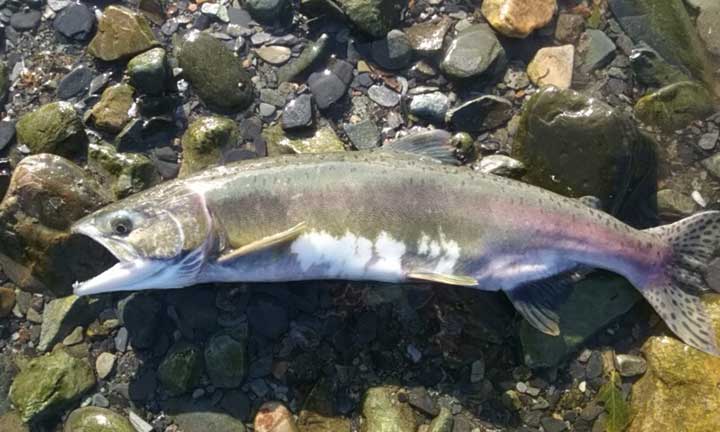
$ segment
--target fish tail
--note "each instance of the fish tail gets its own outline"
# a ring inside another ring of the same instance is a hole
[[[641,292],[672,331],[685,343],[707,353],[720,356],[715,332],[711,321],[700,298],[701,294],[710,290],[704,276],[714,252],[720,242],[720,211],[709,211],[694,215],[671,224],[649,229],[644,231],[658,236],[670,245],[670,253],[664,258],[662,267],[640,290]]]

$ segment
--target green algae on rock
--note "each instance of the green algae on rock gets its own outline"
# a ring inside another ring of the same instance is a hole
[[[19,144],[27,146],[32,154],[49,153],[70,157],[80,155],[84,152],[87,145],[87,137],[79,115],[71,104],[67,102],[54,102],[42,106],[35,110],[20,117],[16,126],[17,139]]]
[[[349,20],[362,31],[375,38],[382,38],[391,30],[399,24],[402,10],[405,6],[407,2],[404,0],[337,0]]]
[[[215,386],[222,388],[231,388],[240,386],[243,382],[247,374],[249,363],[249,359],[245,341],[236,339],[229,334],[222,333],[212,336],[208,342],[204,352],[207,373]]]
[[[16,377],[10,389],[10,398],[20,414],[23,421],[28,422],[38,420],[47,416],[56,414],[73,402],[77,400],[95,385],[96,380],[92,369],[86,361],[73,357],[63,350],[59,350],[31,360],[20,372]]]
[[[714,112],[714,108],[712,98],[707,89],[699,83],[688,81],[675,83],[660,89],[639,99],[635,106],[635,112],[638,118],[646,124],[657,127],[665,131],[671,131],[684,128],[694,121],[703,119]]]
[[[454,423],[452,414],[446,407],[441,407],[439,415],[435,417],[429,425],[428,432],[452,432]]]
[[[223,112],[239,112],[249,107],[254,102],[254,86],[240,59],[236,56],[223,43],[206,33],[192,31],[185,36],[177,53],[178,62],[188,80],[197,94],[210,108]]]
[[[207,117],[200,117],[191,123],[182,137],[181,143],[183,151],[183,157],[179,174],[181,178],[200,171],[221,161],[222,151],[236,144],[240,138],[240,134],[237,124],[229,118],[218,116],[211,116]]]
[[[362,413],[364,421],[361,427],[361,432],[415,432],[418,426],[418,421],[412,408],[406,403],[402,402],[398,399],[399,387],[389,386],[375,387],[369,388],[365,394],[362,403]]]
[[[268,155],[273,156],[284,154],[321,153],[344,151],[344,144],[330,126],[322,127],[316,130],[299,132],[287,132],[283,130],[280,124],[275,125],[267,128],[263,131],[263,136],[267,142]]]
[[[43,319],[41,330],[40,339],[38,343],[38,350],[42,351],[46,351],[51,348],[54,344],[59,342],[72,331],[75,327],[88,324],[95,318],[95,311],[92,305],[97,305],[97,302],[91,300],[87,297],[78,297],[74,295],[52,300],[46,305],[43,311]]]
[[[105,61],[112,61],[127,58],[145,51],[159,44],[144,16],[124,7],[112,5],[104,10],[98,24],[98,30],[88,47],[88,53],[95,57]]]
[[[127,69],[127,73],[133,86],[142,92],[152,95],[157,95],[163,93],[166,88],[166,81],[170,74],[166,52],[163,48],[158,47],[145,52],[134,57],[128,62]]]
[[[117,199],[123,198],[146,189],[156,184],[161,180],[156,167],[148,157],[139,153],[125,153],[119,152],[110,144],[90,144],[88,154],[88,165],[96,171],[110,183],[112,192]]]
[[[123,128],[130,120],[130,110],[134,102],[133,96],[134,92],[134,88],[126,84],[117,84],[104,90],[98,103],[89,111],[88,118],[97,128],[113,133],[120,132]]]
[[[158,369],[158,378],[166,390],[172,395],[180,395],[189,391],[199,384],[203,366],[202,359],[202,354],[199,348],[184,342],[180,342],[173,346],[162,361]]]
[[[63,432],[135,432],[135,429],[127,418],[106,408],[90,406],[77,409],[71,412],[64,424]]]

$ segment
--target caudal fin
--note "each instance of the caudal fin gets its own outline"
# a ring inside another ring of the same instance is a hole
[[[640,290],[645,297],[664,321],[677,336],[687,344],[707,353],[720,356],[716,335],[711,322],[699,297],[701,293],[710,290],[704,278],[708,263],[720,243],[720,211],[708,211],[691,216],[672,224],[646,230],[648,232],[661,237],[671,245],[672,253],[667,261],[661,274],[656,277]]]

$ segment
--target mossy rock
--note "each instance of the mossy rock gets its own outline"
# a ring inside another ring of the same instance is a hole
[[[181,141],[183,152],[183,157],[179,177],[185,177],[213,165],[218,164],[221,160],[223,151],[238,143],[240,136],[239,128],[235,122],[228,118],[217,116],[201,117],[191,123],[184,134]]]
[[[639,99],[635,106],[635,112],[638,118],[647,125],[654,126],[666,131],[671,131],[684,128],[694,121],[703,119],[710,115],[714,112],[713,100],[706,88],[699,83],[688,81],[684,81],[669,85]]]
[[[160,182],[160,176],[153,162],[145,155],[138,153],[120,153],[110,144],[90,144],[88,155],[88,164],[109,182],[114,196],[119,199],[144,190]]]
[[[263,131],[263,136],[267,143],[268,155],[273,156],[287,154],[322,153],[345,151],[344,144],[330,127],[322,127],[316,130],[305,131],[301,132],[287,132],[283,130],[280,124],[275,125],[267,128]]]
[[[249,359],[246,345],[246,341],[237,339],[228,334],[221,333],[214,336],[209,340],[204,354],[205,356],[206,368],[209,376],[214,385],[223,388],[231,388],[240,386],[245,379],[249,365]]]
[[[135,432],[135,429],[127,418],[108,409],[97,407],[89,406],[74,410],[68,417],[64,424],[63,432]]]
[[[89,118],[97,128],[113,133],[120,132],[123,128],[130,120],[129,112],[134,102],[134,88],[126,84],[117,84],[104,90],[99,101],[92,109],[89,113]]]
[[[162,94],[167,87],[167,80],[169,77],[169,69],[166,52],[163,48],[158,47],[145,52],[134,57],[128,62],[127,69],[127,73],[133,86],[142,92],[152,95]]]
[[[88,47],[88,54],[105,61],[111,61],[128,58],[145,51],[159,44],[144,16],[124,7],[112,5],[105,9],[101,18],[98,23],[98,30]]]
[[[374,387],[367,390],[363,399],[362,406],[362,413],[364,420],[361,429],[362,432],[415,432],[418,426],[418,422],[413,410],[407,403],[401,402],[398,398],[398,393],[401,391],[399,387],[393,386],[384,386],[380,387]]]
[[[180,395],[189,391],[199,384],[203,368],[201,351],[196,347],[187,343],[181,342],[170,349],[161,363],[158,369],[158,379],[169,393],[173,395]]]
[[[80,116],[69,102],[54,102],[42,106],[35,110],[20,117],[16,125],[17,140],[19,144],[26,145],[32,154],[50,153],[68,157],[73,157],[83,154],[87,145],[87,137]]]
[[[405,7],[407,2],[403,0],[339,0],[338,2],[348,18],[358,29],[377,39],[385,37],[389,31],[396,27],[400,21],[402,9]]]

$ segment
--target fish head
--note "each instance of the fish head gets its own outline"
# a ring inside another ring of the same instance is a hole
[[[202,195],[183,188],[172,188],[166,191],[160,188],[135,195],[107,206],[77,221],[71,228],[72,233],[87,236],[107,249],[118,261],[114,266],[89,280],[75,283],[73,287],[76,295],[87,295],[118,291],[177,288],[192,285],[205,260],[207,253],[212,221]]]

